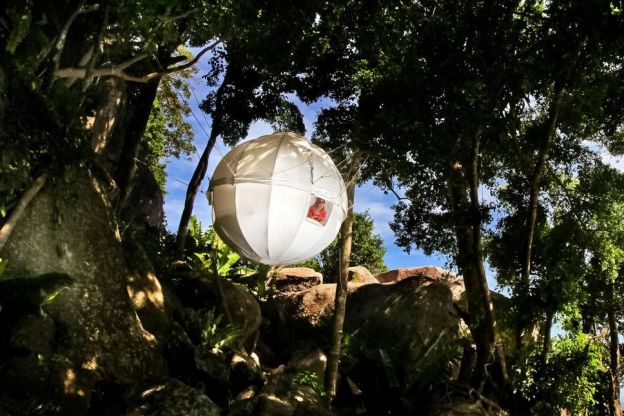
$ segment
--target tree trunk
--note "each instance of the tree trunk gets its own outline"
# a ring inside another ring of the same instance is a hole
[[[126,129],[121,156],[116,170],[115,177],[119,191],[118,204],[117,208],[118,212],[122,212],[125,207],[125,202],[131,191],[132,180],[136,172],[136,160],[139,154],[141,144],[144,134],[158,89],[159,79],[155,79],[146,84],[137,87],[139,90],[137,96],[133,99],[131,104],[132,112]]]
[[[613,283],[609,283],[609,302],[608,315],[610,339],[610,387],[611,399],[609,404],[610,410],[610,414],[613,416],[621,416],[622,414],[620,398],[619,365],[620,356],[619,347],[619,342],[618,338],[619,334],[615,310],[614,294]]]
[[[481,219],[478,192],[478,175],[479,131],[473,139],[469,164],[465,168],[460,160],[453,162],[450,169],[448,182],[451,207],[453,214],[456,219],[455,228],[457,243],[457,259],[458,265],[463,275],[468,301],[468,308],[470,320],[469,325],[477,350],[476,362],[472,377],[472,385],[479,390],[485,377],[485,367],[495,351],[501,368],[502,377],[506,382],[507,376],[506,365],[503,351],[496,346],[496,334],[493,307],[484,269],[481,239]]]
[[[193,211],[195,198],[205,177],[208,166],[209,157],[216,142],[217,137],[221,134],[222,108],[221,104],[224,91],[223,87],[229,83],[230,74],[227,70],[222,82],[216,93],[216,107],[212,116],[212,123],[210,136],[204,150],[189,182],[187,189],[184,208],[181,216],[176,238],[176,256],[180,259],[184,259],[186,237],[191,216]]]
[[[359,162],[358,157],[354,155],[352,160],[348,177],[347,190],[348,209],[346,218],[341,226],[340,235],[341,250],[340,261],[340,272],[338,282],[336,283],[335,306],[334,318],[331,335],[330,344],[330,348],[325,376],[325,388],[331,398],[336,395],[338,369],[341,348],[342,333],[346,308],[346,301],[348,289],[348,271],[351,254],[352,241],[353,207]]]
[[[209,157],[219,134],[218,127],[213,123],[210,136],[206,146],[194,171],[187,189],[184,208],[181,217],[176,238],[176,256],[181,259],[184,257],[186,236],[188,231],[188,227],[194,206],[194,202],[202,182],[205,177],[208,166]]]
[[[474,243],[478,237],[474,235],[473,222],[480,222],[479,218],[471,220],[472,215],[466,190],[468,186],[461,162],[457,161],[451,165],[449,180],[449,194],[452,210],[456,219],[455,232],[457,240],[457,263],[464,277],[464,283],[466,287],[466,295],[468,299],[468,313],[470,317],[469,327],[477,349],[477,355],[475,367],[472,376],[473,385],[479,388],[485,375],[485,366],[489,360],[494,346],[494,330],[489,291],[482,293],[483,287],[487,288],[487,282],[480,281],[484,278],[481,271],[483,263],[480,257],[480,247],[475,247]]]
[[[550,350],[551,332],[554,315],[554,311],[548,310],[546,314],[546,318],[544,323],[543,334],[543,341],[541,354],[540,361],[543,367],[547,364],[548,356]]]
[[[538,208],[538,201],[541,182],[546,168],[546,164],[551,146],[554,139],[563,93],[563,88],[556,88],[555,94],[549,110],[549,116],[542,142],[538,151],[538,158],[531,174],[529,181],[529,201],[527,215],[527,237],[525,245],[524,259],[522,266],[520,283],[518,289],[518,295],[525,299],[529,296],[532,251]],[[517,348],[518,352],[522,346],[522,334],[526,326],[526,322],[519,320],[515,335]]]

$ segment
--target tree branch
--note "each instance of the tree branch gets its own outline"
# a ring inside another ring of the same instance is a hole
[[[7,220],[0,229],[0,251],[3,248],[14,229],[19,219],[30,202],[37,194],[46,182],[46,173],[37,178],[34,182],[22,195],[17,204],[10,213]]]
[[[85,6],[83,1],[78,6],[69,17],[63,26],[60,32],[56,37],[54,41],[38,55],[38,62],[41,62],[52,50],[57,50],[52,59],[55,66],[55,71],[58,67],[69,29],[78,15],[96,11],[100,9],[100,5],[96,4]]]
[[[410,198],[405,197],[401,197],[394,189],[394,188],[390,186],[391,187],[386,187],[386,189],[395,195],[398,201],[405,200],[410,200]]]
[[[60,78],[84,78],[88,75],[92,77],[113,76],[118,77],[127,81],[142,83],[146,83],[153,79],[161,77],[168,74],[183,70],[195,65],[204,54],[218,46],[222,42],[219,40],[213,43],[202,50],[192,59],[184,64],[169,68],[159,72],[154,72],[141,76],[134,76],[126,73],[125,70],[131,65],[147,57],[147,53],[142,53],[122,63],[115,66],[109,67],[91,69],[80,67],[71,67],[59,69],[54,72],[55,77]]]

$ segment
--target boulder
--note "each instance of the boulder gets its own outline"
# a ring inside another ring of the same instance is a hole
[[[74,396],[88,404],[89,391],[97,381],[105,377],[112,382],[131,385],[148,381],[157,382],[166,378],[167,372],[166,365],[156,346],[155,336],[143,327],[136,314],[126,288],[129,274],[123,255],[119,232],[115,220],[113,207],[102,184],[86,170],[69,170],[64,178],[49,182],[29,204],[6,244],[0,252],[0,257],[8,260],[5,276],[26,279],[48,273],[63,273],[72,277],[75,281],[42,308],[63,330],[62,343],[56,346],[56,352],[64,356],[64,364],[58,368],[59,376],[50,378],[59,384],[55,388],[66,397]]]
[[[317,349],[305,355],[296,354],[291,358],[287,365],[288,369],[295,372],[306,372],[315,374],[318,380],[324,380],[327,361],[327,357],[323,352]]]
[[[375,277],[366,267],[362,266],[353,266],[348,268],[349,274],[348,281],[355,283],[365,283],[363,284],[380,283]]]
[[[288,317],[300,323],[306,324],[314,328],[319,328],[324,326],[328,323],[328,319],[333,315],[336,289],[336,284],[322,284],[301,292],[281,294],[277,297],[278,301],[285,310]],[[348,283],[348,291],[351,292],[364,285],[359,283]]]
[[[308,289],[323,283],[322,274],[313,270],[314,269],[303,267],[293,267],[289,268],[283,268],[278,271],[277,278],[275,282],[275,289],[281,292],[297,292]]]
[[[437,280],[450,280],[458,278],[454,273],[439,267],[433,266],[422,266],[424,267],[406,268],[402,268],[378,274],[374,276],[380,283],[386,283],[397,282],[413,276],[422,276]]]
[[[250,356],[244,354],[234,353],[230,361],[229,379],[230,385],[230,389],[233,395],[237,395],[252,386],[261,386],[264,382],[262,371],[257,357],[254,353]]]
[[[141,403],[130,409],[127,414],[129,416],[177,416],[181,415],[190,416],[220,416],[221,410],[209,397],[205,395],[199,390],[189,386],[176,379],[171,379],[164,384],[155,386],[145,391],[141,396]]]
[[[197,368],[205,373],[221,385],[227,385],[228,381],[228,371],[225,354],[220,350],[215,348],[211,348],[201,345],[195,349],[194,353],[195,363]]]
[[[396,396],[397,391],[409,388],[411,397],[426,399],[433,384],[443,380],[448,362],[461,357],[461,320],[454,307],[452,294],[447,282],[411,277],[390,285],[364,285],[348,297],[345,321],[345,333],[350,334],[349,351],[352,363],[344,370],[364,392],[364,396],[370,401],[365,406],[374,413],[394,408],[401,398]]]

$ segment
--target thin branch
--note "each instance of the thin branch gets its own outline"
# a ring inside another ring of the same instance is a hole
[[[150,55],[149,54],[145,52],[139,54],[123,63],[116,66],[122,70],[126,69],[132,65],[148,57]]]
[[[127,61],[112,67],[97,68],[90,70],[83,67],[70,67],[56,70],[54,74],[57,78],[84,78],[88,75],[93,77],[112,76],[118,77],[127,81],[142,83],[146,83],[153,79],[161,77],[168,74],[183,70],[195,65],[204,54],[213,49],[221,43],[219,39],[201,51],[191,60],[185,63],[159,72],[154,72],[141,76],[134,76],[126,73],[124,70],[134,63],[138,62],[146,57],[143,53]]]
[[[387,190],[393,193],[396,197],[398,201],[405,200],[410,200],[410,198],[406,197],[402,197],[395,191],[393,187],[389,186],[391,187],[386,187]]]
[[[30,202],[37,194],[46,182],[46,173],[37,178],[31,186],[23,193],[18,202],[9,215],[7,220],[0,229],[0,249],[1,251],[14,229],[19,219]]]
[[[70,28],[74,21],[78,15],[95,11],[99,10],[100,6],[99,4],[89,5],[91,6],[85,6],[82,1],[74,12],[70,15],[57,37],[56,41],[53,48],[56,52],[51,60],[54,62],[54,66],[55,70],[59,68],[60,61],[67,37]]]

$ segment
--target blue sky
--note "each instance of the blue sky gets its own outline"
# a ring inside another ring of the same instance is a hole
[[[366,183],[356,188],[355,211],[362,212],[368,210],[375,223],[375,233],[381,236],[387,251],[385,261],[389,269],[430,265],[444,266],[447,259],[437,256],[426,256],[417,249],[408,254],[394,245],[394,235],[389,225],[393,217],[393,210],[391,206],[397,199],[392,195],[387,195],[370,183]],[[184,203],[186,188],[201,153],[206,145],[211,119],[202,113],[194,96],[189,101],[195,115],[186,119],[192,124],[195,135],[195,145],[198,151],[189,159],[171,159],[167,167],[167,176],[165,203],[165,212],[169,231],[176,231]],[[331,105],[330,101],[320,101],[309,106],[297,102],[303,115],[306,128],[306,137],[310,137],[318,112],[325,106]],[[202,190],[206,189],[211,175],[219,161],[230,149],[219,140],[210,157],[207,175],[203,183]],[[198,195],[195,203],[194,212],[204,226],[211,223],[211,209],[204,195]],[[201,101],[209,90],[200,76],[207,72],[206,59],[199,62],[199,70],[192,84],[197,100]],[[271,126],[263,122],[257,122],[251,126],[247,139],[251,139],[274,132]]]

